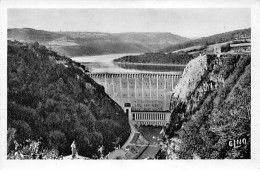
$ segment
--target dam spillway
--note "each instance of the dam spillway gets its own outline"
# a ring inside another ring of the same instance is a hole
[[[125,103],[131,103],[132,109],[140,111],[160,111],[169,110],[170,101],[172,93],[174,88],[178,82],[181,76],[181,72],[177,73],[164,73],[166,72],[158,73],[107,73],[87,73],[90,77],[105,88],[105,92],[116,102],[123,108]]]

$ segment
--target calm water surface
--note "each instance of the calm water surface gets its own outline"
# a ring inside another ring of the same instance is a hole
[[[113,60],[124,56],[131,55],[138,55],[136,54],[110,54],[108,55],[88,56],[77,57],[73,57],[72,59],[85,65],[88,70],[93,73],[101,73],[105,72],[112,73],[138,73],[143,72],[147,73],[147,72],[151,73],[155,72],[178,72],[176,73],[182,72],[185,66],[176,65],[170,64],[172,65],[162,64],[158,65],[154,64],[141,64],[121,63],[113,63]]]

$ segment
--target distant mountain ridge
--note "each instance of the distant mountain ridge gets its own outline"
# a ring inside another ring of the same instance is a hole
[[[99,55],[104,54],[129,53],[139,53],[156,52],[169,46],[174,45],[180,42],[188,41],[190,39],[183,37],[167,32],[168,33],[156,32],[138,32],[116,33],[89,32],[55,32],[40,30],[29,28],[13,28],[8,30],[8,38],[26,42],[34,42],[36,41],[48,47],[50,47],[55,51],[62,55],[73,56]]]
[[[222,43],[233,40],[233,39],[241,37],[247,37],[251,38],[251,28],[246,28],[248,29],[243,29],[226,32],[213,35],[207,37],[203,37],[195,39],[191,39],[187,41],[179,42],[178,44],[172,45],[161,50],[162,52],[166,52],[167,53],[172,52],[190,47],[197,46],[206,46],[219,43]]]

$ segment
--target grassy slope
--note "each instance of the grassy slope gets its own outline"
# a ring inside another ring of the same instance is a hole
[[[214,35],[206,37],[204,37],[192,40],[185,41],[165,48],[160,51],[164,52],[171,52],[190,47],[195,46],[207,46],[212,44],[221,43],[229,41],[233,39],[235,35],[246,35],[251,36],[251,28],[247,28],[249,29],[244,29],[232,31],[224,33]]]

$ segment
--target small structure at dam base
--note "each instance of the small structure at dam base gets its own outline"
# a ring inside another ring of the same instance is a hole
[[[161,111],[142,111],[132,110],[131,105],[130,103],[125,103],[124,110],[125,112],[128,116],[128,120],[135,124],[139,126],[143,125],[146,126],[166,126],[170,121],[171,112],[169,110]]]

